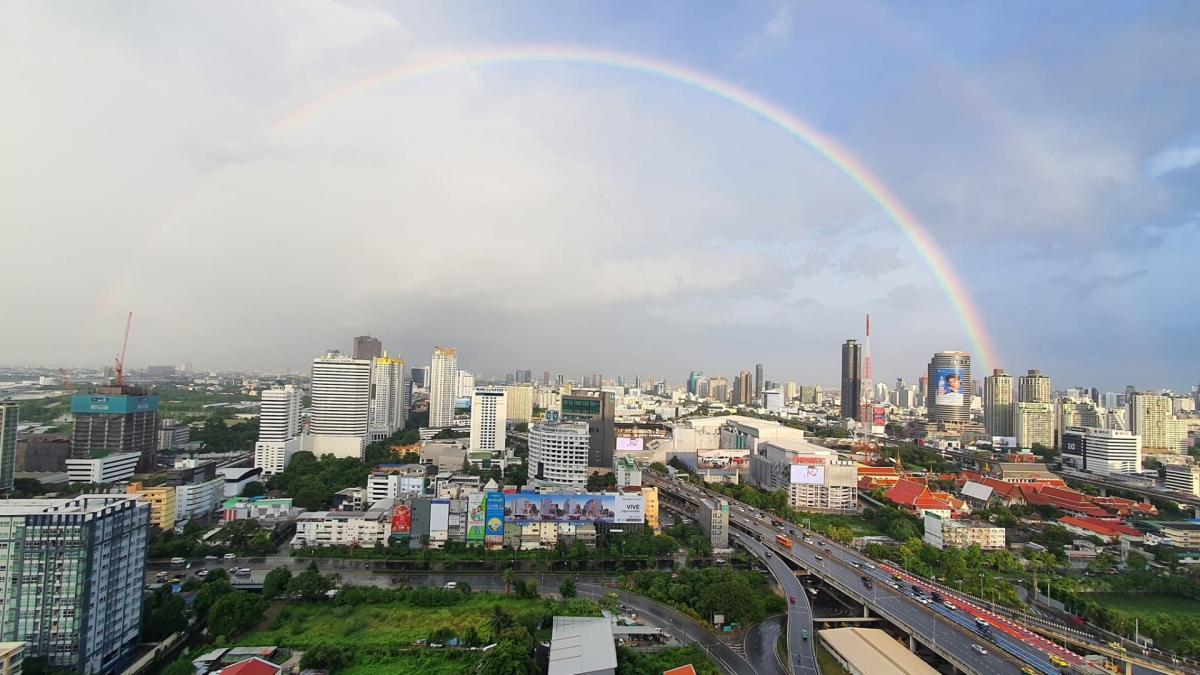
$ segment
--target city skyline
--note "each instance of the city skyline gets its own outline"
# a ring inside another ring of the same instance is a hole
[[[969,350],[979,372],[1041,368],[1059,381],[1182,388],[1198,379],[1200,356],[1189,342],[1200,322],[1166,293],[1200,244],[1197,128],[1185,96],[1200,87],[1197,6],[1183,3],[1032,8],[742,5],[734,9],[442,6],[401,9],[316,2],[286,16],[255,6],[150,8],[17,4],[6,7],[3,71],[24,96],[4,112],[12,161],[1,174],[11,189],[0,213],[13,228],[11,250],[54,251],[56,274],[44,274],[46,255],[13,256],[10,277],[38,280],[40,293],[14,294],[5,305],[21,326],[0,336],[3,360],[26,363],[105,363],[116,350],[125,311],[136,312],[130,364],[188,361],[226,368],[298,368],[318,350],[368,331],[410,355],[452,340],[485,372],[545,361],[565,373],[585,370],[680,373],[717,363],[728,377],[756,363],[810,382],[837,382],[836,344],[860,336],[862,313],[872,312],[875,379],[913,378],[934,350]],[[540,327],[569,312],[575,340],[538,339]],[[306,307],[303,320],[261,309],[272,304]],[[85,110],[69,103],[81,97],[105,104]],[[820,150],[819,135],[846,152]],[[994,364],[978,347],[994,343]]]

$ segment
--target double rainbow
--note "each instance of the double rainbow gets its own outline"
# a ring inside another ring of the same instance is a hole
[[[889,217],[916,249],[950,302],[962,325],[983,372],[997,363],[993,346],[982,319],[965,286],[931,235],[890,189],[845,148],[826,135],[774,104],[742,88],[704,73],[660,60],[628,54],[567,46],[522,46],[433,54],[349,82],[307,102],[283,116],[269,129],[269,135],[277,138],[297,129],[327,109],[372,89],[402,80],[454,69],[516,63],[558,63],[600,66],[628,70],[666,79],[704,91],[736,105],[785,131],[820,154],[863,190]]]

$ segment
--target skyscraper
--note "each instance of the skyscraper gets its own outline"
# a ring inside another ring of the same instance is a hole
[[[254,466],[267,475],[282,473],[290,461],[295,452],[301,449],[300,428],[300,415],[302,399],[301,391],[291,384],[263,390],[261,396],[259,423],[259,436],[255,446]]]
[[[367,336],[357,336],[354,340],[353,358],[363,360],[369,360],[383,356],[381,341],[375,337]]]
[[[593,395],[585,394],[564,394],[560,400],[561,419],[565,422],[586,422],[590,441],[587,454],[587,466],[611,467],[616,445],[615,420],[615,396],[610,392],[599,391]],[[533,475],[531,455],[530,475]]]
[[[704,379],[704,375],[702,371],[691,371],[689,375],[686,387],[688,393],[699,396],[700,391],[700,384]]]
[[[858,420],[860,412],[860,405],[862,393],[861,348],[855,339],[845,340],[842,346],[841,375],[841,418]]]
[[[984,409],[984,424],[989,435],[1009,437],[1014,436],[1013,429],[1014,418],[1013,383],[1012,377],[1001,369],[994,369],[993,374],[985,378],[985,385],[983,401]]]
[[[137,453],[141,455],[138,466],[139,470],[150,471],[154,469],[157,446],[159,397],[127,387],[99,387],[94,394],[75,394],[71,400],[71,411],[75,421],[72,443],[72,458],[85,459],[115,453]]]
[[[373,359],[371,370],[369,436],[371,441],[383,440],[405,427],[407,407],[405,380],[405,361],[398,358],[390,358],[385,355]]]
[[[765,388],[764,373],[764,369],[763,364],[760,363],[755,366],[755,379],[754,384],[755,402],[761,405],[763,392]]]
[[[413,366],[410,371],[411,382],[413,386],[421,388],[428,388],[430,380],[430,366]]]
[[[17,401],[7,400],[0,402],[0,493],[12,492],[13,487],[16,456],[17,429],[19,412]]]
[[[722,376],[717,376],[707,380],[708,390],[708,395],[711,399],[722,402],[727,402],[729,397],[729,382]]]
[[[455,395],[457,399],[468,399],[472,397],[476,387],[475,378],[473,374],[463,370],[458,370],[456,374],[456,382]]]
[[[1047,376],[1041,374],[1039,370],[1031,369],[1028,374],[1019,378],[1018,387],[1018,400],[1022,402],[1043,403],[1051,403],[1051,379]]]
[[[143,595],[150,508],[135,496],[91,494],[69,499],[7,500],[0,515],[0,564],[7,572],[0,590],[0,641],[23,641],[27,643],[26,657],[44,657],[52,667],[88,675],[122,672],[140,642],[143,608]]]
[[[477,387],[473,393],[472,398],[469,446],[471,451],[485,451],[501,455],[505,449],[507,412],[506,400],[507,394],[504,388],[496,387]]]
[[[928,366],[926,398],[927,416],[931,422],[969,422],[971,418],[970,413],[971,396],[969,390],[971,379],[971,358],[968,353],[960,351],[935,352]]]
[[[1015,404],[1014,430],[1019,448],[1032,449],[1036,444],[1048,448],[1054,446],[1053,406],[1048,403],[1020,401]]]
[[[452,426],[454,415],[454,399],[457,368],[457,349],[450,347],[435,347],[429,372],[429,423],[431,428],[444,428]]]
[[[311,420],[309,429],[312,436],[312,450],[315,455],[332,454],[339,457],[361,457],[369,427],[371,360],[348,358],[335,350],[313,360],[311,380]]]
[[[542,386],[549,386],[550,382],[550,371],[547,370],[543,372],[542,381]]]
[[[733,384],[732,404],[736,406],[750,406],[753,396],[753,375],[748,371],[744,370],[740,371]]]
[[[1126,417],[1128,430],[1141,437],[1143,449],[1146,454],[1179,454],[1186,446],[1186,421],[1173,419],[1171,397],[1145,392],[1133,392],[1128,395],[1127,413]]]

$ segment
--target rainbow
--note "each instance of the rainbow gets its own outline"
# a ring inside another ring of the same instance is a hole
[[[701,90],[738,106],[785,131],[817,152],[857,185],[884,211],[916,249],[956,312],[979,363],[979,373],[997,363],[993,346],[982,319],[965,286],[932,236],[892,191],[851,153],[831,138],[774,104],[742,88],[704,73],[663,61],[635,55],[567,46],[520,46],[433,54],[351,81],[301,105],[279,119],[268,131],[269,138],[278,138],[294,131],[324,111],[344,101],[386,84],[454,69],[516,63],[560,63],[600,66],[628,70],[669,80]]]

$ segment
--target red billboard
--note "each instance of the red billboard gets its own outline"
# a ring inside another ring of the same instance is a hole
[[[886,425],[886,408],[883,406],[873,406],[873,426],[882,427]]]
[[[411,506],[404,504],[394,506],[392,514],[391,534],[409,534],[411,531]]]

